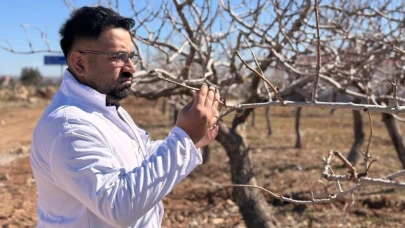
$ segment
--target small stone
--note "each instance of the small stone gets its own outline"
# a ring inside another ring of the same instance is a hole
[[[229,212],[234,213],[235,213],[239,212],[239,207],[235,205],[235,206],[229,208]]]
[[[184,210],[184,212],[183,210],[181,214],[186,217],[190,216],[191,212],[188,210]]]
[[[30,97],[29,96],[28,101],[30,104],[34,104],[38,102],[38,99],[34,97]]]
[[[198,227],[199,225],[199,223],[195,220],[194,220],[188,224],[190,225],[188,226]]]
[[[217,215],[214,213],[210,213],[209,216],[209,218],[217,218]]]
[[[175,219],[176,217],[176,221],[180,222],[180,223],[184,221],[184,217],[180,214],[176,214]]]
[[[239,223],[237,224],[236,224],[232,227],[235,228],[245,228],[246,227],[244,223]]]
[[[25,154],[29,152],[29,147],[23,146],[19,147],[15,152],[15,154],[20,154],[18,155],[22,154]]]
[[[224,219],[220,218],[214,218],[212,221],[212,222],[214,225],[218,225],[224,223]]]
[[[0,174],[0,180],[9,180],[10,178],[8,173],[4,173],[6,174]]]
[[[294,221],[295,221],[293,217],[291,215],[287,215],[286,219],[291,222]]]
[[[30,186],[35,183],[35,179],[32,177],[28,177],[30,178],[27,178],[26,184],[29,186]]]
[[[231,199],[227,199],[226,202],[227,204],[231,206],[235,206],[235,204]]]

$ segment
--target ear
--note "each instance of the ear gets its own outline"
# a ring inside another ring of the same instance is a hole
[[[87,62],[85,58],[83,58],[83,55],[78,52],[74,51],[70,53],[69,58],[70,61],[69,61],[73,71],[76,75],[82,78],[86,75],[87,67]]]

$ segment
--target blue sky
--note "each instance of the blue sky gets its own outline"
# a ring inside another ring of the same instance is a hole
[[[59,30],[61,26],[70,15],[71,9],[65,5],[64,0],[0,0],[0,46],[4,46],[8,47],[8,42],[15,51],[26,52],[31,50],[29,44],[26,32],[27,31],[34,50],[48,50],[45,42],[41,39],[41,35],[33,26],[37,27],[46,33],[51,51],[60,51],[60,53],[50,53],[18,54],[7,51],[0,48],[0,75],[14,76],[19,77],[22,67],[34,67],[39,69],[43,76],[61,76],[61,66],[44,65],[44,55],[63,55],[59,46]],[[131,16],[134,14],[130,10],[129,0],[121,0],[119,3],[120,13],[124,16]],[[108,1],[84,0],[66,0],[72,3],[77,8],[87,5],[91,6],[98,2],[104,3]],[[135,0],[137,7],[142,8],[146,4],[153,7],[158,7],[162,0]],[[32,25],[26,31],[22,28],[21,24]],[[110,2],[116,3],[115,0]],[[199,0],[198,2],[205,0]],[[217,2],[215,0],[210,1]]]
[[[6,40],[16,51],[30,51],[27,36],[20,23],[33,25],[46,32],[52,50],[61,51],[59,44],[59,36],[58,31],[63,22],[69,17],[71,10],[64,4],[63,0],[0,0],[0,46],[7,46]],[[43,76],[59,76],[61,71],[61,66],[56,66],[44,65],[44,55],[50,55],[50,53],[24,54],[16,54],[0,49],[0,75],[19,76],[22,67],[37,67],[41,72]],[[28,28],[28,32],[32,45],[35,50],[42,49],[46,49],[46,45],[42,40],[39,32],[32,28]],[[97,1],[91,0],[71,0],[76,7],[87,5],[92,5]],[[62,53],[51,53],[55,55],[62,55]]]
[[[0,75],[6,75],[19,77],[22,67],[34,67],[39,69],[43,76],[52,76],[57,77],[61,75],[61,66],[44,65],[44,55],[62,55],[59,45],[60,38],[58,33],[61,26],[70,15],[71,9],[65,5],[64,0],[0,0],[0,46],[8,46],[8,42],[14,50],[18,52],[26,52],[31,50],[29,44],[26,32],[21,26],[21,24],[26,24],[34,26],[46,32],[47,38],[51,50],[61,52],[59,53],[50,53],[18,54],[7,51],[0,48]],[[27,31],[34,50],[46,50],[47,46],[41,38],[41,34],[33,27],[28,27]],[[145,4],[158,9],[162,0],[135,0],[137,7],[142,9]],[[119,0],[120,8],[120,13],[124,16],[134,16],[130,9],[129,0]],[[65,0],[68,2],[72,2],[76,8],[87,5],[93,5],[98,2],[106,2],[108,1],[86,0]],[[217,31],[221,29],[217,23],[213,30]],[[232,0],[232,4],[238,4],[239,0]],[[142,34],[146,31],[139,30],[136,34]],[[207,0],[197,0],[196,2],[201,3]],[[153,27],[158,30],[160,23]],[[215,5],[217,0],[209,0]],[[153,51],[148,49],[150,54]],[[152,25],[157,22],[151,22]],[[116,3],[115,0],[110,2]],[[149,12],[146,9],[145,13]],[[173,36],[172,39],[177,39]]]

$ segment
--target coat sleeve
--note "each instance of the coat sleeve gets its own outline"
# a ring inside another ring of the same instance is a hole
[[[150,140],[148,136],[147,138],[143,138],[143,139],[145,143],[145,150],[147,151],[148,155],[152,155],[153,154],[157,151],[161,144],[165,142],[165,140]],[[172,131],[179,132],[179,134],[183,135],[188,138],[190,138],[189,137],[186,132],[185,132],[180,128],[176,126],[172,129]],[[191,141],[189,142],[194,145],[192,147],[197,149],[199,153],[200,155],[201,153],[200,149],[195,147],[193,142]]]
[[[152,208],[197,166],[202,160],[200,153],[186,133],[179,128],[174,128],[166,139],[159,141],[148,148],[153,151],[147,159],[143,161],[141,165],[131,170],[125,170],[114,157],[108,147],[106,142],[96,130],[89,126],[74,127],[66,133],[59,135],[53,144],[50,155],[50,163],[55,183],[82,203],[98,216],[112,225],[122,227],[127,227],[134,223]]]

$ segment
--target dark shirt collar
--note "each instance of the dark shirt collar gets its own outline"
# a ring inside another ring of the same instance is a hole
[[[120,106],[120,103],[119,102],[113,103],[107,103],[106,101],[106,106],[115,106],[117,111]]]

